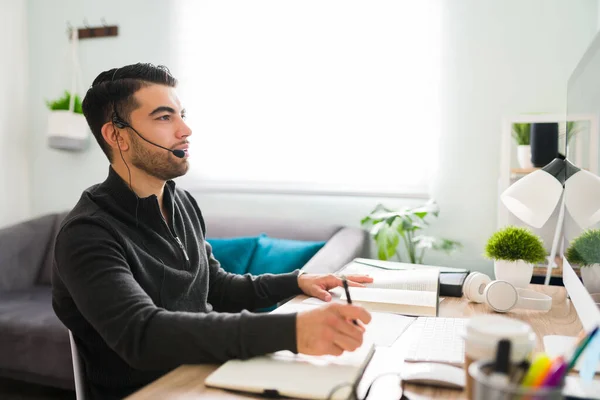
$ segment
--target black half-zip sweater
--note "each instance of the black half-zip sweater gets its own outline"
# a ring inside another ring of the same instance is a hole
[[[298,286],[297,272],[279,275],[236,275],[225,272],[212,254],[210,245],[205,241],[206,230],[200,210],[193,197],[170,181],[165,184],[163,200],[170,219],[168,223],[163,218],[156,195],[139,199],[111,167],[105,181],[86,190],[63,222],[56,241],[53,275],[53,307],[57,316],[72,332],[82,360],[89,397],[93,399],[122,398],[182,364],[214,363],[236,358],[242,359],[281,350],[296,352],[296,314],[266,314],[247,311],[269,306],[301,292]]]

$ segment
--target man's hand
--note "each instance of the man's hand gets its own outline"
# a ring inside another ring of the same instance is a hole
[[[371,315],[363,308],[358,306],[334,303],[310,310],[298,313],[296,323],[296,337],[298,353],[310,355],[340,355],[345,351],[353,351],[362,345],[365,328],[359,323],[355,326],[351,320],[358,320],[367,325],[371,320]]]
[[[309,296],[318,298],[324,301],[329,302],[331,299],[331,294],[327,292],[336,287],[343,287],[342,279],[332,274],[325,275],[303,274],[298,277],[298,284],[303,293]],[[360,287],[364,287],[363,283],[372,283],[374,278],[364,275],[348,275],[346,276],[349,286]]]

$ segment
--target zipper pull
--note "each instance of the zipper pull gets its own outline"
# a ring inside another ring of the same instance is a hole
[[[183,244],[179,238],[180,237],[175,237],[175,238],[184,254],[186,261],[189,261],[189,258],[185,249],[183,245]]]

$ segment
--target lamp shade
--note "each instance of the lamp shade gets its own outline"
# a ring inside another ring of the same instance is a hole
[[[570,214],[578,225],[583,229],[587,228],[594,225],[600,221],[600,178],[594,174],[584,170],[580,170],[569,178],[565,183],[565,205]]]
[[[562,183],[554,176],[543,170],[538,170],[520,179],[504,191],[501,195],[501,200],[508,209],[511,212],[522,221],[536,228],[541,228],[548,220],[554,211],[560,199],[563,189]]]

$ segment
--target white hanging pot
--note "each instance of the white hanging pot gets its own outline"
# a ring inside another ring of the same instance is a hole
[[[48,145],[53,148],[73,151],[86,149],[88,141],[88,128],[86,120],[84,116],[67,110],[55,110],[50,112],[48,119],[47,133],[48,137]]]
[[[534,167],[532,162],[531,159],[531,146],[529,145],[519,145],[517,148],[517,159],[520,167],[524,169],[531,169]]]
[[[79,87],[83,88],[81,80],[81,72],[79,66],[77,50],[78,38],[78,29],[71,29],[71,44],[70,44],[72,68],[72,77],[69,106],[69,110],[52,110],[49,114],[47,124],[47,134],[49,147],[57,149],[75,151],[80,151],[86,148],[88,143],[89,133],[88,126],[84,114],[74,113],[75,103],[75,98],[77,94],[77,83],[79,80]]]
[[[600,293],[600,264],[592,264],[594,265],[581,267],[580,271],[584,286],[590,294],[595,293]]]
[[[494,271],[496,279],[506,281],[519,288],[527,288],[531,281],[533,273],[533,264],[520,260],[515,261],[499,260],[494,260]]]

